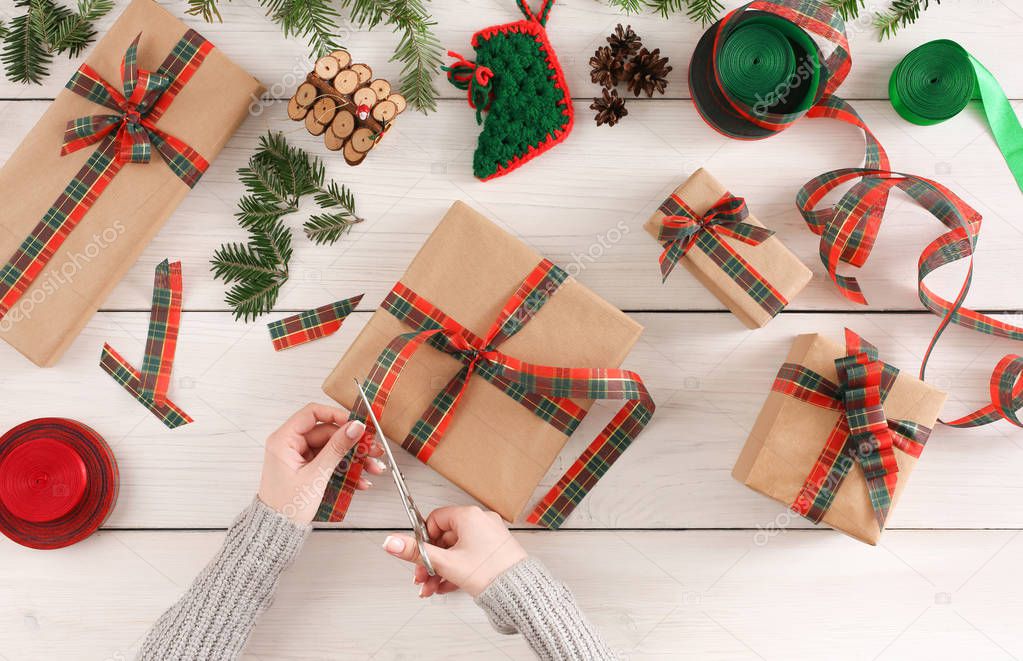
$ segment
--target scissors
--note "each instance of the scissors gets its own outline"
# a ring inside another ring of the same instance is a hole
[[[387,438],[375,414],[368,398],[361,384],[355,379],[359,393],[368,411],[368,415],[376,431],[377,438],[383,447],[388,460],[391,475],[402,501],[413,530],[422,563],[430,576],[435,576],[436,573],[427,553],[426,544],[431,542],[426,521],[417,507],[408,489],[403,475],[399,469]]]

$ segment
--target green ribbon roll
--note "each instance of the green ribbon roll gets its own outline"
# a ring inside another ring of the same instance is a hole
[[[1023,190],[1023,129],[1004,92],[995,78],[985,67],[959,44],[950,40],[936,40],[922,45],[908,53],[893,70],[889,83],[889,96],[894,109],[906,120],[919,125],[930,125],[942,122],[960,113],[972,99],[980,99],[996,142],[1019,187]]]

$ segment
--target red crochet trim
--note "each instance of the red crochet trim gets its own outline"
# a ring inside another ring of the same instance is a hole
[[[555,52],[548,39],[545,27],[536,21],[528,19],[489,27],[474,33],[471,44],[474,49],[478,46],[480,39],[488,39],[500,33],[515,32],[532,35],[537,41],[541,50],[548,55],[549,68],[555,72],[554,86],[561,91],[563,96],[559,104],[564,105],[563,113],[569,120],[563,128],[555,131],[538,144],[529,146],[525,154],[514,158],[506,166],[499,165],[495,173],[480,180],[487,181],[506,174],[520,167],[527,162],[560,143],[567,137],[574,125],[574,110],[569,89]]]

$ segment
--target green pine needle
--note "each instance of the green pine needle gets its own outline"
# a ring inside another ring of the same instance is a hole
[[[58,53],[66,53],[72,57],[77,57],[96,36],[96,32],[92,25],[115,7],[113,0],[78,0],[77,13],[71,13],[55,23],[49,38],[51,49]]]
[[[76,12],[51,0],[16,0],[15,7],[24,9],[25,13],[12,19],[0,34],[4,42],[0,57],[7,78],[13,82],[41,84],[48,74],[53,55],[58,53],[76,57],[97,36],[93,24],[111,10],[114,4],[112,0],[79,0]]]
[[[861,9],[865,8],[866,0],[827,0],[827,4],[839,12],[843,19],[848,22],[855,19],[858,15]]]
[[[187,0],[188,4],[187,14],[195,16],[199,16],[205,21],[210,23],[214,21],[222,22],[222,17],[220,13],[218,4],[219,0]]]
[[[668,18],[674,14],[684,11],[689,19],[694,22],[698,22],[705,27],[715,22],[724,8],[722,0],[608,0],[610,5],[630,14],[639,12],[644,8],[657,12],[664,18]]]
[[[922,10],[928,9],[930,0],[894,0],[888,10],[879,12],[875,15],[873,23],[879,32],[880,39],[890,38],[894,36],[900,28],[905,27],[917,21]],[[935,0],[935,4],[940,4],[940,0]]]
[[[325,168],[320,159],[288,144],[282,133],[269,132],[260,137],[258,149],[250,158],[247,166],[238,170],[239,178],[248,192],[239,199],[235,215],[241,227],[248,231],[248,243],[228,243],[218,249],[211,260],[211,270],[215,278],[231,285],[224,299],[233,310],[235,318],[247,321],[272,310],[289,275],[289,267],[293,252],[291,231],[284,222],[283,217],[298,210],[301,199],[312,194],[320,209],[330,211],[312,216],[305,224],[305,234],[317,244],[333,243],[363,219],[356,215],[354,195],[345,187],[331,181],[325,184]]]

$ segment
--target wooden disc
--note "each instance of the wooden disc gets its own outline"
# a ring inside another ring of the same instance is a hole
[[[315,120],[315,111],[310,111],[304,119],[305,126],[310,134],[318,136],[325,132],[326,126],[320,123]]]
[[[357,107],[360,106],[366,106],[371,109],[377,103],[377,97],[376,93],[372,88],[365,86],[356,90],[353,96],[353,101]]]
[[[323,80],[331,81],[337,75],[341,68],[338,60],[331,56],[327,55],[320,58],[316,61],[314,68],[315,73]]]
[[[371,150],[375,144],[374,136],[374,132],[370,129],[366,127],[360,127],[354,131],[349,141],[351,143],[354,150],[361,153],[365,153]]]
[[[359,165],[364,159],[367,153],[361,153],[355,150],[352,140],[348,140],[344,145],[343,150],[343,156],[347,164],[354,166]]]
[[[369,85],[374,91],[376,93],[377,99],[381,101],[387,98],[391,91],[390,83],[386,80],[382,79],[375,79]]]
[[[359,87],[359,76],[357,72],[351,69],[347,69],[340,72],[334,79],[334,88],[341,94],[347,95],[352,93]]]
[[[401,94],[397,93],[391,93],[387,98],[387,100],[395,104],[397,109],[397,113],[400,114],[406,109],[407,105],[407,101]]]
[[[352,134],[355,129],[356,121],[352,112],[342,109],[337,112],[331,124],[331,128],[334,134],[341,139],[346,139]]]
[[[372,70],[370,66],[363,63],[351,64],[351,70],[357,72],[359,79],[359,84],[366,84],[372,79]]]
[[[336,112],[336,106],[334,100],[330,98],[321,98],[313,105],[312,112],[315,116],[315,120],[319,123],[325,125],[330,124],[334,117]]]
[[[301,106],[296,97],[292,97],[289,101],[287,110],[289,118],[296,121],[304,119],[304,118],[308,112],[308,108]]]
[[[330,53],[329,55],[338,61],[340,69],[346,69],[351,63],[351,56],[346,50],[338,50]]]
[[[317,95],[316,87],[310,83],[304,81],[297,89],[294,97],[298,105],[306,108],[313,104]]]
[[[373,107],[372,112],[373,118],[380,122],[387,122],[394,118],[398,114],[397,107],[391,100],[382,100]]]
[[[328,127],[323,134],[324,143],[327,149],[331,151],[337,151],[341,149],[344,144],[344,139],[336,136],[330,127]]]

